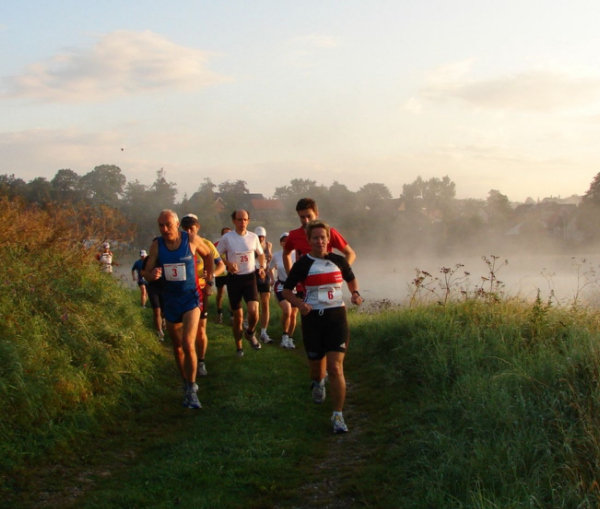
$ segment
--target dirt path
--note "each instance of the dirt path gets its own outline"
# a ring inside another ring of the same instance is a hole
[[[350,509],[354,507],[358,507],[355,499],[341,493],[345,478],[352,475],[368,460],[368,453],[364,448],[362,436],[369,420],[368,415],[353,402],[352,394],[357,390],[357,384],[347,381],[347,397],[344,413],[349,429],[348,434],[333,435],[325,457],[315,468],[320,480],[309,482],[301,487],[298,493],[299,502],[288,505],[277,505],[274,509]]]

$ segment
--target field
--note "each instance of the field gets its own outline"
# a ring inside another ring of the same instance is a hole
[[[307,365],[298,330],[295,351],[282,350],[276,343],[237,359],[229,327],[209,323],[208,376],[199,380],[201,411],[181,408],[181,389],[168,342],[159,342],[151,330],[151,312],[139,306],[138,293],[97,272],[90,254],[51,236],[27,244],[27,231],[17,244],[0,237],[0,277],[4,287],[0,300],[0,507],[155,508],[393,508],[599,508],[600,419],[598,313],[579,302],[559,306],[550,299],[527,301],[505,296],[493,285],[465,295],[454,278],[453,292],[426,299],[434,283],[426,275],[401,307],[384,300],[350,312],[351,343],[345,366],[349,387],[345,416],[351,431],[343,436],[331,434],[329,399],[319,406],[311,400]],[[280,336],[278,311],[273,303],[270,334]]]

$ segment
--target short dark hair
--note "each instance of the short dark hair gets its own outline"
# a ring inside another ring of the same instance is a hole
[[[249,212],[244,209],[237,209],[233,211],[231,215],[232,220],[235,220],[237,212],[242,211],[246,212],[248,216],[248,219],[250,219],[250,215]]]
[[[318,208],[316,202],[316,201],[311,198],[306,197],[301,199],[297,202],[296,209],[297,212],[303,210],[313,210],[318,216]]]
[[[331,237],[331,229],[329,225],[325,222],[317,219],[308,223],[306,230],[307,237],[310,241],[311,235],[313,230],[317,228],[322,228],[326,230],[327,236],[329,240]]]
[[[231,231],[231,228],[229,227],[223,227],[221,230],[221,235],[224,235],[226,229],[227,230]]]

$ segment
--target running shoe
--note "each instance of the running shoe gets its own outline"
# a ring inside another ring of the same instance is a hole
[[[160,331],[157,331],[157,335],[159,340],[162,341],[164,341],[164,332],[162,330],[158,330]]]
[[[261,346],[254,333],[250,334],[249,334],[247,330],[245,330],[245,336],[246,338],[250,343],[253,349],[257,350],[261,350]]]
[[[243,329],[246,330],[248,329],[249,325],[249,324],[247,320],[243,320]]]
[[[202,407],[197,397],[198,385],[194,383],[188,387],[186,383],[186,390],[185,392],[186,396],[186,400],[184,400],[184,406],[193,409],[199,409]]]
[[[326,398],[326,393],[325,384],[324,380],[320,382],[312,381],[312,392],[313,400],[317,403],[323,403]]]
[[[342,433],[346,433],[348,432],[348,428],[344,420],[343,416],[338,414],[334,414],[331,419],[333,424],[333,433],[337,434]]]
[[[243,349],[238,349],[236,353],[237,358],[238,357],[243,357],[244,355],[244,353]]]
[[[222,313],[221,313],[217,315],[216,323],[218,324],[222,324],[223,322],[223,317]]]
[[[287,348],[290,349],[295,349],[296,347],[293,341],[293,338],[288,338],[288,344]]]
[[[283,348],[287,349],[290,348],[289,345],[289,341],[290,339],[288,335],[283,333],[280,346]]]
[[[273,340],[269,337],[267,332],[265,331],[266,332],[261,332],[260,339],[264,344],[269,344],[273,342]]]
[[[190,392],[188,396],[188,403],[187,407],[191,409],[198,409],[202,408],[202,406],[195,392]]]
[[[204,362],[200,362],[198,363],[197,372],[198,376],[207,376],[208,373],[206,369],[205,364]]]

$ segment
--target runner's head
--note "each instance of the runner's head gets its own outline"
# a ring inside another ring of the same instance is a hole
[[[108,242],[104,242],[106,243],[103,243],[103,249],[106,253],[107,252],[110,250],[110,244]]]
[[[247,211],[242,209],[236,210],[232,213],[232,221],[235,226],[235,230],[238,234],[242,235],[246,233],[249,220],[249,215]]]
[[[263,227],[260,226],[256,228],[254,233],[258,236],[261,243],[262,243],[265,241],[266,237],[266,229]]]
[[[297,202],[296,209],[301,222],[303,228],[306,228],[309,222],[316,220],[319,216],[318,209],[316,202],[311,198],[302,198]]]
[[[320,220],[316,220],[310,222],[307,226],[306,231],[309,244],[311,247],[311,255],[324,256],[327,252],[327,246],[330,239],[330,228],[328,224]]]
[[[180,228],[188,233],[196,234],[200,229],[200,224],[198,218],[195,214],[188,214],[181,219]]]
[[[223,227],[221,231],[221,236],[231,231],[231,228],[229,227]]]
[[[282,247],[285,245],[287,238],[289,235],[289,233],[287,232],[283,232],[280,236],[279,242]]]
[[[158,224],[161,235],[164,240],[173,241],[177,240],[179,236],[179,219],[177,213],[168,209],[164,209],[166,210],[161,211],[158,217]]]
[[[147,256],[147,252],[144,250],[140,250],[140,253],[139,254],[142,259],[146,257]]]

